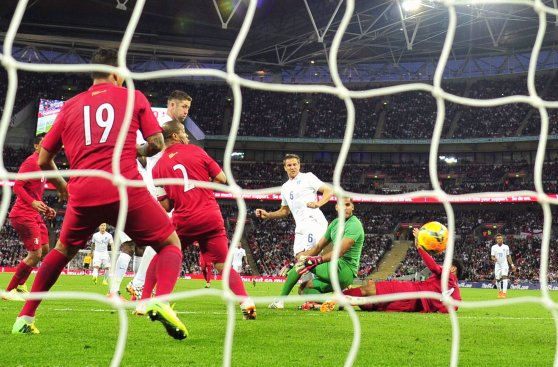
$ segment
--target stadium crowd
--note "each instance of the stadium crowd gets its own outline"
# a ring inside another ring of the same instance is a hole
[[[334,95],[267,92],[243,88],[242,93],[242,110],[238,136],[319,138],[338,139],[343,138],[346,122],[347,110],[343,101]],[[359,99],[355,98],[355,129],[354,138],[363,139],[377,138],[396,139],[430,139],[438,111],[435,99],[430,93],[416,90],[380,97]],[[442,138],[463,138],[525,136],[538,135],[540,128],[538,113],[528,105],[516,103],[492,107],[471,107],[447,101]],[[222,84],[165,80],[161,81],[137,81],[136,87],[144,92],[154,106],[166,106],[166,96],[174,89],[185,89],[194,99],[190,116],[207,135],[228,135],[232,121],[233,97],[229,86]],[[88,87],[89,81],[85,75],[34,74],[22,72],[20,76],[14,114],[26,105],[41,98],[65,100]],[[471,98],[487,99],[516,95],[528,95],[526,77],[520,75],[506,78],[490,79],[472,79],[467,82],[461,80],[445,82],[443,87],[446,92]],[[538,94],[549,100],[556,100],[556,92],[551,89],[554,74],[538,73],[535,81]],[[550,110],[551,133],[558,131],[557,112]],[[0,78],[0,105],[4,104],[7,78]],[[375,89],[389,85],[357,85],[354,89]]]

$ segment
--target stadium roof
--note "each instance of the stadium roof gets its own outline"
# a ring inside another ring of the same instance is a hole
[[[130,47],[130,56],[138,60],[170,60],[186,62],[192,65],[213,63],[224,64],[245,17],[248,4],[247,0],[165,0],[161,1],[147,1]],[[430,0],[423,0],[419,8],[413,12],[402,9],[403,0],[358,0],[338,56],[338,62],[346,70],[358,73],[360,65],[372,63],[398,64],[403,62],[427,60],[436,61],[444,41],[448,24],[448,11],[446,7]],[[346,0],[258,0],[256,15],[237,63],[241,68],[274,72],[278,70],[291,69],[312,63],[316,65],[327,65],[328,53],[332,40],[346,9]],[[135,5],[136,0],[103,0],[61,1],[36,0],[28,2],[16,39],[16,46],[34,50],[57,50],[71,56],[88,56],[91,50],[101,45],[118,46]],[[455,59],[466,59],[483,56],[498,56],[511,57],[515,54],[529,52],[534,42],[539,25],[538,15],[532,7],[511,4],[493,5],[464,5],[457,7],[458,25],[451,57]],[[17,4],[17,0],[3,0],[0,9],[0,35],[4,37]],[[558,23],[557,17],[549,14],[546,18],[548,27],[543,45],[544,49],[554,49],[558,34],[555,27]],[[555,0],[544,0],[551,9],[556,6]]]

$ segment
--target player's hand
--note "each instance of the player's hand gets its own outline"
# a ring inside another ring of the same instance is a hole
[[[68,200],[68,198],[69,194],[67,190],[67,186],[66,185],[63,189],[59,190],[57,194],[58,196],[58,202],[61,203]]]
[[[56,214],[56,212],[53,208],[49,207],[48,206],[47,212],[46,210],[45,216],[47,220],[51,220],[51,219],[55,218]]]
[[[319,207],[318,202],[309,202],[306,204],[308,208],[319,208],[320,206]]]
[[[267,219],[269,214],[266,210],[262,209],[256,209],[255,211],[256,217],[263,219]]]
[[[279,276],[283,277],[287,277],[288,274],[290,270],[294,267],[294,263],[290,262],[283,266],[279,272]]]
[[[419,232],[419,228],[413,228],[412,235],[413,233],[414,239],[414,243],[416,247],[417,245],[418,236]]]
[[[302,275],[306,273],[320,264],[324,262],[321,256],[300,256],[299,260],[297,261],[295,265],[295,269],[299,275]]]
[[[43,202],[38,200],[34,200],[31,205],[33,208],[35,210],[40,213],[45,214],[48,208],[48,206]]]

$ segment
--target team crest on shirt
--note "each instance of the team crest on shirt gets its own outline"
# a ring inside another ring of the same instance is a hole
[[[39,238],[34,238],[34,244],[38,245],[39,243]]]

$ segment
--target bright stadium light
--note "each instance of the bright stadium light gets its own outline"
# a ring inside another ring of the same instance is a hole
[[[418,9],[421,5],[421,4],[420,0],[404,0],[401,5],[404,11],[405,10],[406,12],[410,12],[418,10]]]

